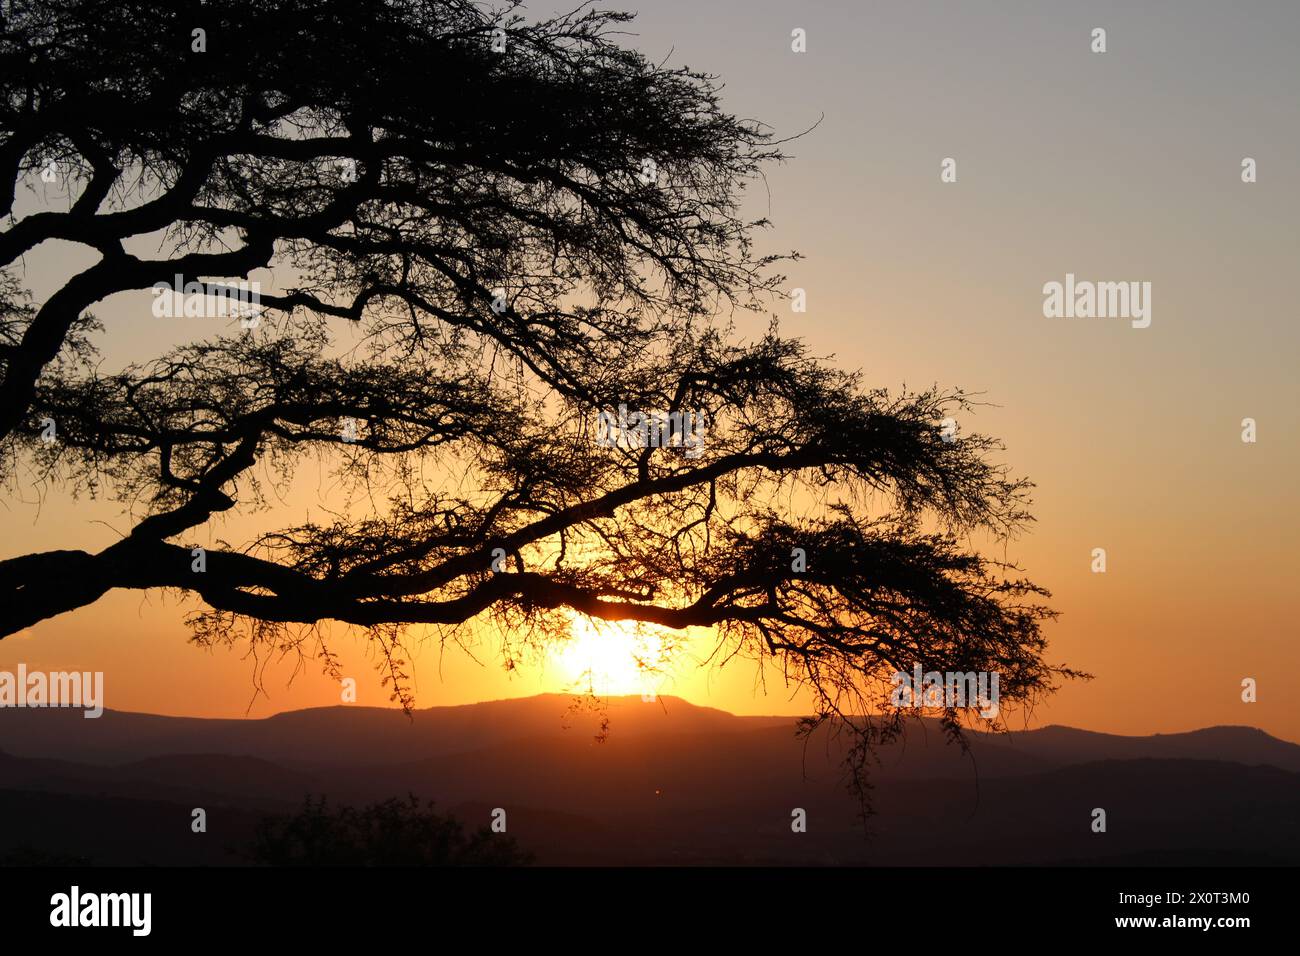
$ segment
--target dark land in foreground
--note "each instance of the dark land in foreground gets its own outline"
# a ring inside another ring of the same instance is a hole
[[[260,720],[213,720],[112,712],[90,721],[74,710],[0,710],[0,858],[80,859],[100,865],[238,865],[260,819],[300,808],[307,793],[358,806],[413,793],[473,829],[489,823],[494,807],[506,810],[508,833],[541,864],[1216,865],[1300,865],[1300,747],[1247,727],[1217,727],[1181,734],[1127,737],[1056,727],[1000,735],[970,734],[971,754],[949,745],[935,725],[914,725],[905,742],[882,749],[873,773],[875,815],[865,833],[839,763],[843,742],[823,733],[801,741],[791,717],[740,717],[673,699],[613,698],[601,712],[575,706],[572,696],[546,696],[403,713],[379,708],[335,707],[291,712]],[[207,833],[190,830],[194,807],[207,811]],[[793,809],[807,811],[807,833],[791,832]],[[1107,811],[1106,833],[1092,832],[1093,808]],[[609,718],[608,733],[598,740],[601,716]]]

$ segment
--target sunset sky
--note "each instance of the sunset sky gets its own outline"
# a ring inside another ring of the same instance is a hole
[[[1134,735],[1242,723],[1300,741],[1300,709],[1292,702],[1300,661],[1296,619],[1300,405],[1297,258],[1300,253],[1300,76],[1290,44],[1300,17],[1296,4],[1114,3],[1076,10],[1059,3],[656,2],[645,4],[625,41],[651,58],[718,74],[729,111],[766,122],[780,139],[816,127],[785,147],[792,159],[749,188],[750,212],[774,221],[760,239],[768,251],[798,250],[805,258],[788,269],[788,287],[807,290],[806,314],[775,303],[782,327],[843,368],[861,368],[874,387],[960,386],[992,404],[959,427],[1001,437],[1013,471],[1035,481],[1035,524],[1005,552],[1053,594],[1047,660],[1095,673],[1012,724],[1058,723]],[[199,604],[159,593],[118,592],[0,642],[0,669],[104,670],[107,708],[205,716],[254,716],[339,702],[339,686],[310,661],[261,661],[265,695],[254,696],[255,662],[240,648],[207,652],[191,645],[181,619]],[[506,673],[488,633],[474,654],[425,642],[413,662],[417,706],[444,705],[570,689],[584,665],[571,649],[526,670]],[[128,527],[117,504],[46,495],[25,480],[0,513],[0,557],[56,548],[102,549]],[[803,713],[807,701],[743,660],[720,669],[696,664],[712,647],[701,632],[657,690],[738,713]],[[1045,319],[1042,286],[1070,274],[1086,280],[1151,282],[1152,323],[1142,330],[1119,318]],[[194,338],[203,320],[155,320],[144,292],[100,304],[106,371]],[[277,510],[214,523],[210,537],[241,545],[260,530],[323,515],[330,479],[308,466]],[[26,260],[26,279],[40,298],[93,255],[51,242]],[[335,626],[335,649],[359,684],[359,704],[388,704],[368,649]],[[614,631],[600,659],[615,691],[628,691],[631,637]],[[1107,29],[1107,53],[1090,52],[1092,28]],[[1258,680],[1258,703],[1241,702],[1241,681]],[[1242,183],[1242,158],[1257,160],[1258,182]],[[1092,549],[1106,548],[1108,572],[1092,573]],[[957,182],[940,182],[940,163],[955,158]],[[790,51],[793,29],[807,31],[807,53]],[[1258,441],[1241,441],[1241,421],[1257,420]],[[755,316],[741,330],[759,334],[767,317]],[[579,647],[606,646],[580,633]]]

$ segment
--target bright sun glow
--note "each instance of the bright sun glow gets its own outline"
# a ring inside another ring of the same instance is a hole
[[[671,640],[645,627],[630,623],[597,621],[575,614],[570,638],[556,649],[554,661],[567,684],[565,689],[571,691],[590,691],[600,696],[656,694],[660,692],[673,648]]]

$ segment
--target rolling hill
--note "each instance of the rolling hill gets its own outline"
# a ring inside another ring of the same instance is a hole
[[[208,720],[113,712],[90,722],[73,710],[0,711],[0,850],[24,845],[107,863],[236,863],[259,815],[292,809],[310,792],[338,802],[366,803],[414,792],[477,828],[498,806],[508,812],[509,832],[546,864],[928,864],[1300,862],[1300,747],[1247,727],[1217,727],[1180,734],[1127,737],[1056,727],[998,735],[972,733],[969,755],[946,743],[936,726],[918,723],[904,742],[883,749],[872,773],[875,816],[864,833],[858,805],[845,788],[841,761],[844,741],[822,733],[798,740],[790,717],[739,717],[676,699],[613,698],[601,708],[575,707],[572,697],[548,696],[421,710],[411,716],[376,708],[319,708],[257,720]],[[208,812],[209,833],[193,835],[188,824],[195,806]],[[791,832],[791,815],[797,807],[808,815],[807,833]],[[1107,832],[1091,832],[1092,810],[1106,809]]]

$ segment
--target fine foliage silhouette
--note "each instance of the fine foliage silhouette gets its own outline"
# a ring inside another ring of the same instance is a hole
[[[392,799],[361,808],[346,806],[330,809],[325,798],[307,798],[296,813],[268,817],[259,822],[255,836],[246,854],[253,863],[274,866],[513,866],[529,864],[531,857],[520,849],[512,837],[493,833],[485,827],[467,836],[460,821],[434,813],[432,803],[423,804],[413,795],[406,800]]]
[[[0,852],[0,867],[85,867],[93,865],[93,861],[88,857],[41,849],[28,844],[22,844]]]
[[[745,337],[737,329],[782,298],[781,256],[755,249],[766,222],[743,215],[744,189],[784,155],[767,128],[724,112],[713,77],[655,64],[617,42],[627,15],[584,10],[538,23],[455,0],[260,0],[202,4],[195,0],[10,2],[0,41],[0,173],[5,180],[0,256],[0,433],[6,482],[32,476],[49,490],[116,496],[132,522],[119,541],[99,551],[39,550],[0,561],[0,636],[94,602],[111,589],[176,589],[202,601],[190,620],[199,642],[247,640],[278,649],[312,648],[331,667],[325,622],[355,625],[377,643],[396,700],[409,706],[402,643],[412,626],[455,640],[462,627],[492,625],[507,665],[568,631],[574,617],[713,629],[719,656],[771,661],[812,692],[818,714],[873,740],[898,728],[901,710],[879,724],[856,717],[881,701],[894,671],[998,671],[1002,704],[1031,701],[1069,671],[1044,661],[1044,591],[970,542],[1010,538],[1029,521],[1029,486],[999,463],[994,439],[940,427],[973,408],[961,390],[887,393],[811,354],[769,321]],[[293,284],[261,294],[255,321],[148,318],[193,325],[194,341],[113,372],[101,368],[96,303],[124,293],[145,312],[156,283],[244,280],[271,264]],[[310,459],[333,466],[349,494],[333,519],[272,528],[246,542],[194,551],[223,513],[255,513]],[[57,239],[97,257],[40,302],[20,279],[22,257]],[[604,443],[599,415],[621,407],[696,415],[704,440],[688,448],[682,426],[658,424]],[[66,207],[16,214],[23,189],[39,194],[52,171],[68,192]]]

